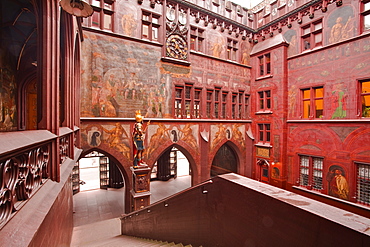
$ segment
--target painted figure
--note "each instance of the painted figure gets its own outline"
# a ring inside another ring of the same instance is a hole
[[[335,168],[330,171],[329,176],[329,195],[342,199],[348,200],[349,198],[349,188],[348,183],[346,179],[343,175],[343,173],[341,169]]]
[[[141,166],[147,166],[145,162],[142,160],[145,147],[144,146],[144,139],[145,131],[143,127],[143,118],[141,114],[140,110],[136,111],[135,118],[136,122],[134,126],[133,135],[132,133],[133,138],[134,148],[133,152],[134,156],[134,168],[138,168]],[[149,123],[149,121],[147,125],[148,127]]]
[[[115,127],[110,130],[106,129],[103,127],[102,127],[105,132],[109,134],[110,134],[106,140],[107,144],[108,142],[109,147],[114,148],[118,150],[124,155],[128,158],[130,157],[130,148],[123,143],[123,138],[128,138],[127,132],[125,130],[121,125],[121,124],[117,122],[115,125]]]

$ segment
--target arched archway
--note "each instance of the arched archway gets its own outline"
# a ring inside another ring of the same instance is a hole
[[[162,198],[178,192],[187,188],[191,187],[194,183],[194,177],[197,172],[196,164],[193,158],[187,150],[181,146],[176,144],[174,144],[165,148],[157,158],[152,167],[151,175],[152,181],[150,186],[151,188],[151,203],[155,202]],[[167,184],[166,191],[162,191],[163,187],[163,180]],[[187,169],[187,173],[182,170]]]
[[[239,162],[238,157],[234,149],[228,143],[224,143],[217,152],[212,162],[211,169],[210,173],[211,177],[231,172],[236,173],[238,172]]]
[[[84,156],[79,160],[80,186],[80,191],[86,190],[97,189],[120,188],[124,187],[125,183],[122,173],[118,166],[116,161],[105,154],[101,153],[97,151],[92,151]]]
[[[189,162],[185,155],[176,147],[172,146],[164,151],[161,156],[157,160],[157,161],[153,166],[151,174],[151,180],[159,180],[166,181],[172,178],[177,178],[177,176],[186,176],[191,175],[191,170]]]

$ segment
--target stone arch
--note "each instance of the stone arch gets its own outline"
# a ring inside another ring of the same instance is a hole
[[[189,150],[183,146],[177,143],[165,143],[168,145],[163,145],[157,149],[156,153],[159,154],[154,157],[151,157],[150,163],[148,164],[151,169],[153,169],[153,167],[156,161],[168,150],[173,148],[174,147],[181,151],[187,159],[192,172],[191,179],[191,185],[193,186],[197,183],[199,174],[199,167],[198,167],[195,159]]]
[[[132,184],[132,178],[131,173],[130,166],[127,166],[127,164],[123,165],[118,158],[114,155],[113,155],[108,151],[102,148],[98,148],[96,147],[89,149],[85,149],[82,153],[80,157],[81,158],[86,157],[84,156],[94,151],[96,151],[105,155],[115,163],[120,171],[124,179],[125,185],[125,200],[124,198],[125,206],[125,211],[126,213],[131,212],[131,206],[130,208],[131,203],[131,199],[130,195]]]
[[[212,169],[215,159],[220,151],[221,150],[225,147],[227,147],[228,152],[230,152],[234,155],[236,164],[235,166],[229,167],[231,172],[240,173],[241,167],[241,158],[242,156],[237,144],[230,140],[226,140],[222,142],[221,142],[217,149],[213,154],[209,160],[210,160],[210,163],[208,165],[208,172],[210,175],[211,176]]]

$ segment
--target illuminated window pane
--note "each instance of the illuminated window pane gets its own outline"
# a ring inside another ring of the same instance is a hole
[[[310,91],[308,88],[307,90],[303,90],[303,98],[305,99],[309,99],[310,97]]]
[[[362,82],[361,85],[361,95],[362,117],[370,117],[370,81],[366,82]]]
[[[303,104],[303,118],[309,118],[310,114],[310,101],[304,101]]]
[[[316,100],[315,103],[316,110],[315,113],[315,117],[317,118],[321,118],[323,115],[323,101],[321,98],[320,100]]]
[[[315,97],[318,98],[322,98],[323,96],[323,88],[316,88],[315,91]]]

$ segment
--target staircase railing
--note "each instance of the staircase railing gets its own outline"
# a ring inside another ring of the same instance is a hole
[[[296,194],[234,174],[225,174],[160,201],[138,211],[125,215],[121,218],[122,234],[165,241],[181,242],[198,246],[288,246],[370,246],[370,219],[366,218]]]

